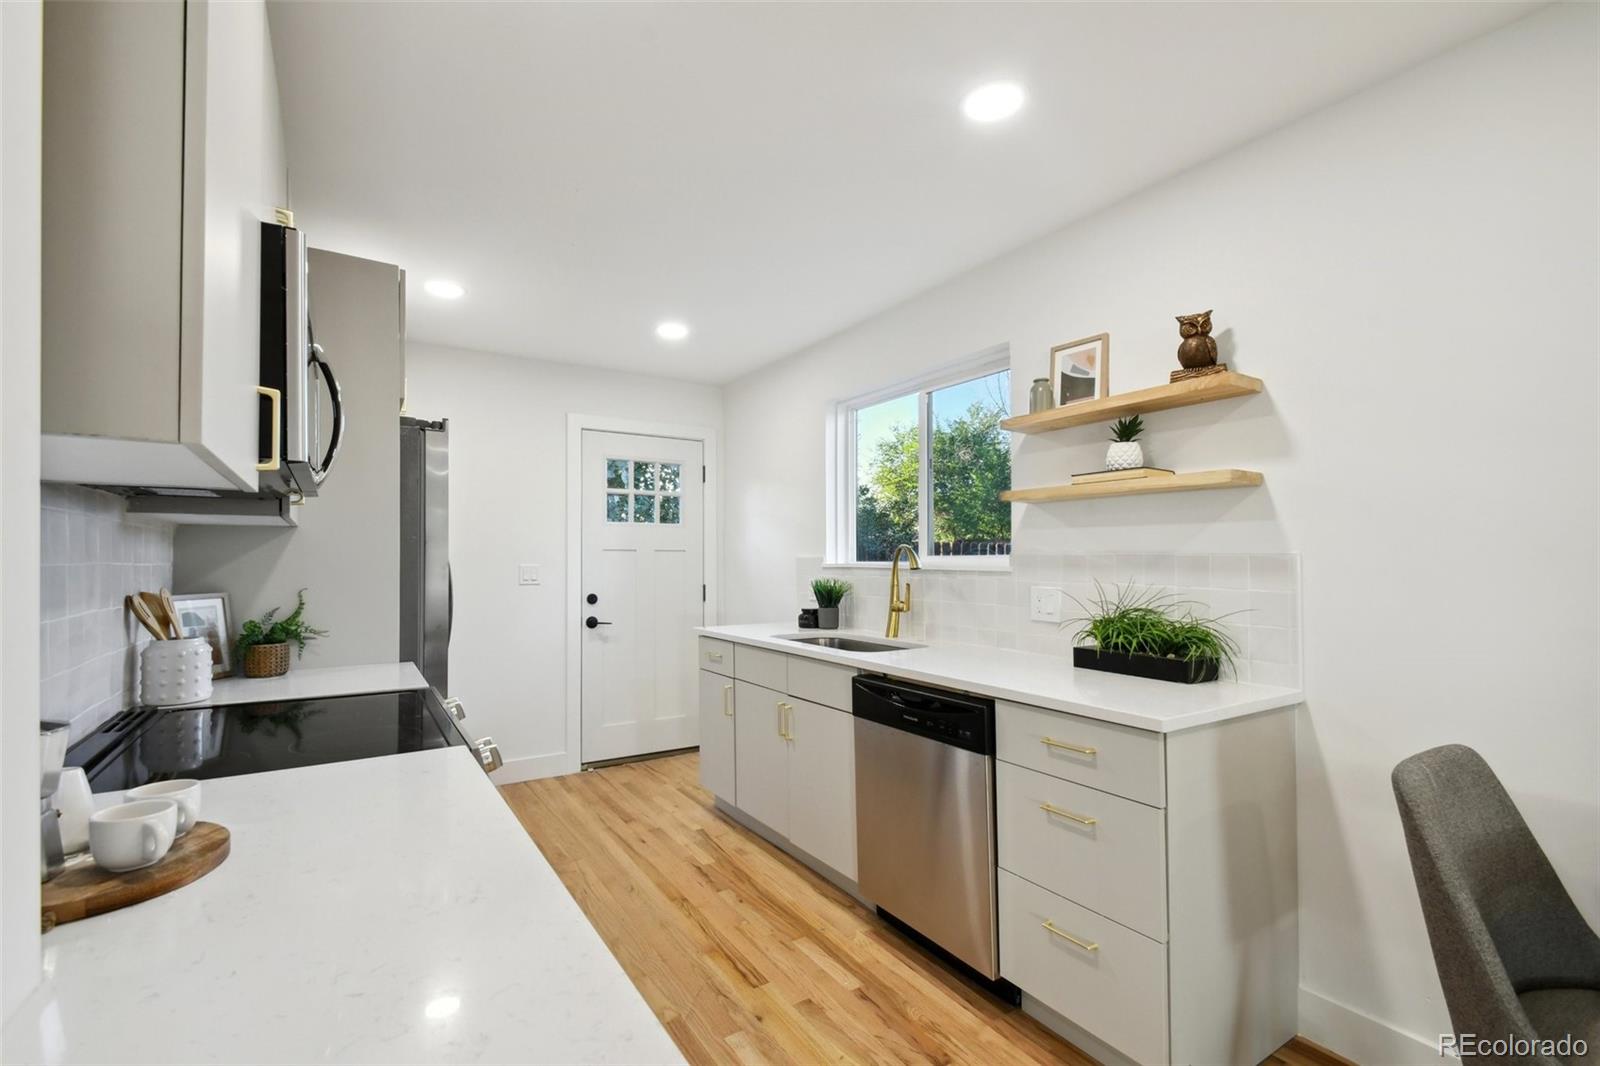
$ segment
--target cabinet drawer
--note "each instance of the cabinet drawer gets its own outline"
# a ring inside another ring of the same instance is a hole
[[[1165,807],[1163,739],[1160,734],[1000,700],[996,714],[997,759],[1154,806]]]
[[[848,712],[852,706],[852,680],[857,671],[853,668],[824,663],[802,657],[794,656],[788,658],[788,692],[798,698]]]
[[[785,654],[740,644],[734,647],[733,659],[735,677],[781,693],[787,692],[787,672],[788,658]]]
[[[729,642],[701,636],[698,641],[699,651],[699,665],[702,669],[729,676],[734,675],[734,646]]]
[[[1006,979],[1133,1060],[1148,1066],[1164,1066],[1169,1062],[1166,946],[1002,870],[999,874],[1000,971]]]
[[[1166,941],[1165,827],[1163,810],[1007,763],[996,764],[998,860],[1000,867],[1160,941]]]

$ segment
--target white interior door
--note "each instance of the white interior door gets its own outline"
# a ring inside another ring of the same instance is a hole
[[[587,763],[694,746],[698,743],[696,640],[691,628],[704,623],[704,509],[703,454],[701,441],[584,430],[582,447],[582,601],[582,760]]]

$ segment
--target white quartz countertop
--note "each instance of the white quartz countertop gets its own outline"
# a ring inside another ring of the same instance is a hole
[[[56,928],[43,937],[45,981],[6,1023],[0,1053],[6,1063],[683,1063],[681,1054],[552,869],[467,751],[456,747],[372,759],[204,781],[201,816],[231,829],[231,853],[221,866],[194,883],[146,903]]]
[[[427,688],[427,682],[416,666],[409,662],[315,668],[299,668],[292,665],[288,673],[275,678],[254,678],[234,677],[215,680],[212,694],[202,705],[213,706],[325,698],[381,692],[391,692]]]
[[[704,636],[850,666],[867,671],[1079,715],[1126,726],[1167,733],[1297,704],[1303,699],[1300,690],[1224,681],[1187,685],[1074,668],[1070,658],[989,647],[898,642],[908,646],[890,652],[848,652],[804,644],[782,637],[842,635],[884,641],[880,632],[797,630],[792,624],[764,623],[697,628]]]

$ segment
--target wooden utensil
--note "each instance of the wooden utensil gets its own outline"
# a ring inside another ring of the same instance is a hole
[[[174,639],[183,639],[183,632],[180,617],[169,590],[164,587],[159,590],[159,596],[171,626]]]
[[[120,873],[103,870],[86,857],[41,887],[41,923],[45,933],[57,925],[100,914],[159,896],[193,882],[222,863],[230,852],[230,833],[224,826],[201,820],[184,836],[175,842],[166,856],[152,866]]]
[[[163,639],[174,639],[169,619],[164,605],[158,593],[143,591],[137,594],[163,633]]]
[[[145,593],[126,597],[126,604],[129,610],[146,630],[157,640],[168,640],[164,626],[160,624],[143,598]]]

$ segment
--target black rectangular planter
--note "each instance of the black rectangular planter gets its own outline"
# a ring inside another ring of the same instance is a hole
[[[1220,665],[1217,660],[1201,660],[1193,662],[1150,655],[1132,655],[1116,652],[1102,652],[1093,647],[1076,646],[1073,650],[1074,667],[1090,669],[1170,682],[1190,684],[1214,681],[1218,678]]]

